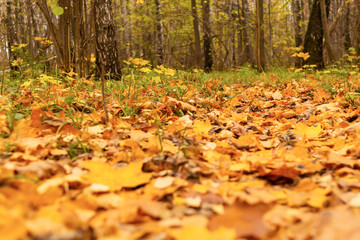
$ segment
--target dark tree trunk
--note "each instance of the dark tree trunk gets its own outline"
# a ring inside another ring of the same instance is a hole
[[[350,28],[350,23],[351,25],[350,18],[350,9],[348,4],[346,11],[345,21],[344,34],[345,39],[344,40],[344,45],[345,51],[348,51],[351,46]]]
[[[316,65],[318,69],[324,68],[323,49],[323,28],[321,19],[321,15],[320,0],[314,0],[307,29],[305,37],[304,46],[304,52],[308,52],[310,56],[303,64],[310,65]]]
[[[265,71],[265,61],[264,36],[264,32],[263,5],[263,0],[256,0],[256,5],[257,29],[257,33],[256,37],[257,41],[257,68],[258,72],[262,72]]]
[[[204,72],[208,72],[212,71],[213,67],[212,47],[211,46],[211,33],[210,14],[210,0],[202,0],[203,12],[203,20],[204,38],[203,36],[204,42]]]
[[[194,40],[195,38],[195,59],[196,65],[197,67],[201,66],[201,62],[202,58],[201,53],[200,32],[199,27],[199,22],[197,13],[197,9],[196,0],[191,0],[191,6],[192,10],[191,10],[193,18]]]
[[[106,74],[109,74],[110,78],[117,80],[121,79],[121,73],[117,49],[117,42],[115,36],[115,26],[113,18],[112,5],[112,0],[93,0],[94,13],[96,46],[96,65],[98,66],[98,70],[96,76],[100,78],[101,73],[102,65],[104,65],[104,70]]]

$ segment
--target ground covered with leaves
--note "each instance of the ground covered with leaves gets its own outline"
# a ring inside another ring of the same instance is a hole
[[[178,76],[169,69],[162,68],[151,70],[135,61],[141,71],[132,73],[121,82],[108,82],[106,97],[110,120],[106,126],[101,96],[97,82],[68,78],[66,84],[44,75],[15,89],[9,89],[1,97],[0,134],[0,235],[2,239],[121,239],[228,240],[233,239],[360,240],[360,123],[359,119],[360,109],[356,108],[358,77],[350,77],[344,82],[332,77],[332,83],[324,86],[324,80],[311,74],[281,82],[276,74],[257,75],[258,80],[251,83],[236,82],[226,83],[226,77],[202,80],[189,73]]]

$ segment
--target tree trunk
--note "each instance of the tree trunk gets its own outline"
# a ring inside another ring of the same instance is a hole
[[[241,59],[241,58],[243,54],[243,30],[244,28],[242,24],[243,24],[242,17],[243,19],[242,12],[242,8],[240,4],[239,0],[237,0],[237,15],[236,19],[238,19],[237,24],[237,29],[238,39],[237,37],[238,43],[238,48],[237,53],[239,54],[237,58],[236,58],[238,63],[241,65],[242,64]]]
[[[295,47],[298,48],[302,45],[302,33],[300,23],[301,25],[301,0],[293,0],[292,3],[293,7],[294,23],[295,42]],[[296,58],[295,61],[295,66],[299,68],[301,65],[302,60],[300,58]]]
[[[321,18],[322,26],[323,28],[325,47],[327,51],[330,63],[331,62],[332,62],[336,59],[332,44],[331,43],[330,34],[329,34],[327,21],[328,13],[330,11],[326,10],[329,9],[330,1],[331,0],[324,1],[326,0],[320,0]]]
[[[257,45],[256,43],[257,49],[257,68],[258,72],[262,72],[265,71],[265,58],[264,51],[265,53],[264,46],[264,28],[263,9],[263,0],[256,0],[256,14],[257,22],[256,20],[257,26],[257,30],[256,39]]]
[[[13,66],[12,67],[11,62],[17,59],[16,55],[12,50],[11,52],[11,48],[13,45],[14,47],[17,42],[17,38],[15,30],[15,24],[13,12],[13,3],[11,0],[7,0],[6,5],[6,17],[5,22],[7,37],[7,42],[9,61],[9,65],[12,70],[17,70],[17,66]]]
[[[196,65],[197,67],[201,66],[202,59],[201,52],[200,34],[198,17],[197,13],[197,9],[196,0],[191,0],[191,10],[193,18],[193,25],[195,44],[195,59]]]
[[[204,72],[208,72],[212,71],[213,67],[212,49],[211,44],[211,32],[210,13],[210,0],[201,0],[202,5],[203,9],[203,24],[204,38],[203,36],[204,44]]]
[[[16,28],[17,38],[19,43],[23,43],[23,44],[27,43],[27,42],[25,34],[25,26],[26,26],[24,18],[24,5],[23,0],[15,0],[15,9],[14,14],[15,12]]]
[[[312,65],[316,65],[318,69],[324,68],[323,49],[323,30],[321,18],[320,0],[314,0],[311,12],[304,43],[304,52],[308,52],[310,56],[303,64]]]
[[[66,60],[64,56],[64,48],[62,38],[60,37],[60,33],[58,25],[54,24],[48,8],[46,0],[39,0],[35,2],[43,14],[45,19],[47,23],[48,31],[49,31],[52,38],[57,57],[57,62],[61,67],[65,66],[66,62]]]
[[[253,50],[253,48],[251,44],[250,33],[249,15],[250,15],[249,7],[249,3],[248,0],[242,0],[243,21],[244,30],[243,33],[244,47],[245,49],[244,62],[248,62],[252,65],[255,65],[255,60]]]
[[[356,22],[357,24],[357,30],[356,28],[357,34],[357,51],[356,51],[358,56],[360,56],[360,18],[359,16]],[[358,17],[360,14],[360,0],[357,1],[357,5],[358,7],[357,6]]]
[[[73,15],[74,19],[73,34],[74,50],[75,48],[74,54],[75,68],[80,77],[84,77],[85,73],[85,67],[84,63],[85,57],[85,51],[86,45],[85,40],[86,36],[84,22],[84,4],[83,0],[76,0],[78,1],[73,1]]]
[[[38,41],[34,41],[34,37],[39,35],[38,34],[37,26],[35,23],[34,13],[33,9],[32,0],[27,0],[26,4],[27,12],[26,16],[27,20],[28,26],[26,30],[27,33],[26,33],[29,39],[28,46],[30,55],[33,57],[34,57],[37,55],[37,51],[39,48],[40,47]]]
[[[345,21],[344,34],[345,39],[344,40],[344,45],[345,51],[348,51],[351,46],[351,42],[350,29],[350,23],[351,25],[350,18],[350,9],[348,4],[346,11]]]
[[[70,42],[70,19],[71,13],[70,0],[59,0],[58,2],[60,7],[64,8],[64,12],[59,18],[59,36],[60,44],[62,49],[63,57],[63,66],[62,66],[66,72],[69,72],[71,68],[71,63]]]
[[[104,66],[104,70],[106,74],[109,74],[110,78],[117,80],[121,80],[121,73],[117,49],[117,42],[115,36],[115,27],[113,18],[112,7],[112,0],[93,0],[95,27],[96,49],[96,65],[98,66],[98,70],[96,76],[100,77],[101,73],[102,65]]]
[[[123,33],[123,41],[125,45],[125,59],[129,59],[130,55],[130,44],[131,46],[130,37],[130,31],[128,18],[127,1],[128,0],[121,0],[121,7],[122,13],[123,19],[122,17],[124,30]]]
[[[272,32],[271,15],[271,0],[268,0],[268,20],[269,36],[269,61],[272,62],[273,58],[272,37]]]
[[[164,42],[163,37],[164,33],[163,28],[163,24],[161,10],[161,4],[159,0],[153,0],[155,1],[156,15],[156,44],[157,48],[156,53],[156,64],[159,65],[163,64],[164,58]]]

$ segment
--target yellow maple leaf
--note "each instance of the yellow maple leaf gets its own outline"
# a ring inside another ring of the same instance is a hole
[[[293,131],[296,133],[300,135],[303,135],[307,137],[307,139],[311,140],[316,138],[319,137],[323,130],[322,129],[320,125],[312,126],[309,127],[309,126],[303,124],[299,124],[295,130]]]
[[[192,240],[216,240],[220,239],[225,240],[230,240],[235,239],[236,234],[234,229],[231,229],[223,227],[218,228],[215,232],[210,232],[206,227],[200,226],[186,226],[180,229],[172,230],[171,229],[170,234],[174,239],[179,240],[185,240],[183,239]]]
[[[310,57],[309,53],[306,53],[300,52],[296,55],[299,57],[304,58],[302,59],[306,60]]]
[[[194,121],[193,130],[196,134],[207,135],[208,135],[209,130],[213,127],[208,119],[206,121],[196,120]]]
[[[83,167],[90,171],[84,175],[83,179],[91,183],[96,184],[100,184],[108,186],[110,191],[114,191],[122,189],[123,187],[127,187],[132,188],[149,182],[153,174],[142,172],[142,162],[132,162],[127,166],[122,168],[116,169],[112,167],[106,163],[89,161],[85,162]]]

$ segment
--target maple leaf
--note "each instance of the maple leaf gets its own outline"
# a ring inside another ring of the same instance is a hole
[[[116,169],[112,167],[108,164],[99,162],[88,161],[84,163],[84,167],[90,171],[87,174],[83,175],[83,179],[88,182],[94,184],[101,184],[107,186],[109,191],[114,191],[122,189],[124,187],[131,188],[139,186],[149,182],[152,177],[152,174],[142,172],[142,162],[132,162],[127,166],[122,168]]]
[[[182,228],[182,229],[170,231],[170,235],[171,235],[177,240],[182,240],[186,239],[193,240],[215,240],[219,239],[230,240],[235,240],[235,231],[231,229],[225,228],[220,228],[215,231],[211,232],[206,228],[205,227],[193,226],[186,226]]]

